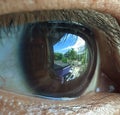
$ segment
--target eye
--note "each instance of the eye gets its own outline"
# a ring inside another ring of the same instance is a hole
[[[107,75],[108,74],[112,80],[113,74],[117,69],[114,63],[111,64],[116,68],[111,68],[110,63],[108,62],[112,62],[112,59],[116,59],[112,53],[118,42],[118,38],[117,27],[119,28],[116,22],[111,16],[102,14],[94,11],[84,10],[73,10],[69,11],[65,10],[59,11],[46,11],[36,12],[29,14],[18,14],[20,15],[13,14],[13,18],[11,15],[7,15],[8,19],[4,21],[4,19],[7,19],[5,15],[1,23],[1,31],[1,46],[0,50],[1,54],[0,69],[0,83],[1,88],[15,92],[35,96],[39,96],[59,98],[66,97],[75,97],[83,95],[87,91],[89,92],[95,90],[97,79],[101,86],[102,82],[98,80],[98,76]],[[99,87],[98,85],[97,91],[103,91]],[[113,86],[112,88],[114,91],[113,83],[110,82],[110,86]],[[110,53],[108,51],[109,47],[112,49]],[[108,28],[106,29],[104,28],[104,24]],[[113,36],[116,31],[116,37]],[[98,45],[96,48],[96,42],[97,41]],[[100,66],[99,61],[98,56],[100,59]],[[99,52],[97,51],[99,46]],[[92,87],[91,91],[89,89]],[[116,84],[115,90],[117,86]],[[109,91],[109,89],[106,90]]]
[[[119,89],[120,80],[119,78],[120,74],[119,67],[120,69],[119,53],[119,46],[115,43],[119,43],[120,33],[119,25],[115,21],[109,14],[110,18],[108,20],[107,16],[96,15],[96,12],[91,12],[93,10],[87,11],[80,13],[78,11],[75,15],[75,12],[70,12],[68,16],[64,12],[60,14],[57,11],[57,15],[52,14],[53,20],[59,20],[58,17],[62,17],[62,20],[66,19],[68,21],[82,22],[83,26],[85,23],[87,26],[95,27],[99,30],[105,33],[103,36],[103,34],[95,31],[95,36],[90,38],[95,38],[98,44],[98,47],[100,51],[100,70],[100,75],[98,81],[102,87],[97,87],[97,91],[101,91],[105,85],[110,86],[111,91],[115,89]],[[43,100],[39,99],[40,101],[34,106],[31,100],[29,104],[28,102],[31,97],[27,97],[26,104],[23,104],[24,98],[22,101],[19,96],[14,98],[18,101],[14,101],[12,95],[8,95],[12,93],[7,92],[7,96],[5,96],[4,91],[1,90],[0,99],[1,102],[0,113],[8,114],[23,113],[23,109],[25,109],[26,113],[47,113],[46,111],[53,114],[58,113],[70,114],[81,113],[99,113],[106,113],[105,109],[109,113],[119,113],[119,110],[117,110],[116,103],[119,99],[118,100],[119,95],[114,94],[106,95],[106,93],[100,94],[92,96],[87,94],[87,99],[83,98],[75,100],[65,102],[61,101],[59,104],[54,101]],[[10,36],[4,35],[4,38],[11,38],[13,39],[3,39],[3,33],[9,35],[7,31],[3,32],[3,28],[1,26],[2,33],[0,42],[1,52],[0,57],[1,55],[0,74],[0,87],[4,89],[9,89],[15,92],[21,92],[23,93],[28,92],[31,94],[35,94],[33,90],[29,87],[31,83],[26,83],[28,79],[26,76],[28,75],[26,71],[27,71],[25,67],[28,64],[23,63],[26,59],[21,50],[24,46],[20,45],[27,42],[20,39],[24,38],[20,36],[24,34],[24,30],[21,25],[22,30],[18,32],[18,28],[14,32],[14,37]],[[52,8],[59,9],[66,8],[64,9],[72,8],[76,8],[74,9],[80,8],[95,9],[101,12],[107,12],[113,15],[119,20],[119,16],[118,12],[119,8],[119,4],[118,1],[114,1],[114,3],[105,1],[100,1],[102,2],[96,1],[84,2],[79,0],[67,1],[67,0],[62,2],[60,1],[57,2],[53,0],[52,2],[47,1],[38,1],[34,0],[30,1],[31,0],[13,3],[16,1],[11,1],[1,2],[1,6],[0,10],[2,15],[12,12],[39,10],[45,8],[51,9]],[[21,24],[21,18],[22,18],[22,22],[26,21],[31,22],[31,17],[26,14],[24,19],[22,14],[18,19]],[[7,23],[11,22],[11,18],[16,21],[16,15],[12,15],[9,17],[4,18],[5,25],[10,25]],[[43,21],[39,14],[35,14],[32,18],[35,21],[39,19]],[[63,36],[76,36],[81,37],[74,33],[68,32]],[[90,59],[89,48],[89,43],[86,42],[85,38],[83,37],[83,41],[85,40],[85,47],[87,43],[88,51],[88,59]],[[53,45],[53,49],[55,57],[54,59],[56,62],[56,53],[57,48]],[[0,20],[0,25],[4,24],[1,21],[1,15]],[[86,72],[87,68],[83,71],[83,75]],[[104,35],[108,35],[108,39],[106,39]],[[107,84],[106,81],[114,81]],[[49,16],[49,14],[46,15],[42,18]],[[107,48],[108,44],[112,46]],[[16,57],[11,59],[10,56]],[[12,85],[12,89],[8,86]],[[92,85],[95,83],[91,81]],[[45,20],[51,20],[46,18]],[[62,36],[60,40],[63,40]],[[10,52],[14,50],[14,53]],[[17,80],[16,76],[19,76]],[[33,97],[32,100],[36,100]],[[12,38],[16,38],[18,40],[14,39]],[[7,85],[8,82],[10,85]],[[114,95],[115,98],[112,98]],[[13,43],[13,45],[9,44]],[[97,56],[98,54],[99,52],[97,52]],[[9,71],[13,71],[12,73]],[[103,78],[103,80],[99,80]],[[17,85],[13,85],[14,83]],[[103,89],[103,90],[107,92],[107,91]],[[110,106],[112,103],[112,107]],[[66,42],[63,43],[66,44]],[[18,110],[22,111],[20,112]]]
[[[91,29],[81,24],[77,23],[61,21],[53,21],[49,22],[30,23],[23,25],[19,25],[19,32],[15,33],[17,27],[11,28],[11,32],[9,32],[7,36],[4,31],[1,31],[1,37],[2,35],[1,43],[3,40],[3,44],[0,49],[2,54],[1,59],[1,67],[3,67],[0,72],[1,76],[1,87],[5,89],[20,93],[31,94],[48,97],[73,97],[80,96],[85,90],[88,86],[91,81],[92,77],[93,77],[96,66],[96,44],[94,38],[93,33]]]

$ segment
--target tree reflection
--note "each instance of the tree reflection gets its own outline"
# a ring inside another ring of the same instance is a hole
[[[54,46],[54,69],[56,73],[61,79],[62,83],[72,80],[73,80],[81,76],[86,70],[88,65],[89,57],[89,52],[86,44],[84,40],[78,36],[76,35],[71,34],[67,34],[67,35],[66,37],[66,33],[61,39],[61,40],[57,42]]]

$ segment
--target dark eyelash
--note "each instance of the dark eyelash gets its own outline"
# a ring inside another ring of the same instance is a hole
[[[10,31],[11,27],[16,27],[18,25],[28,23],[39,21],[43,21],[58,20],[73,22],[73,21],[76,22],[84,24],[92,28],[95,27],[96,27],[102,30],[108,35],[107,39],[109,44],[113,46],[117,46],[116,45],[120,46],[120,42],[119,44],[120,38],[120,29],[119,25],[116,20],[116,19],[112,17],[112,16],[108,14],[104,14],[93,10],[55,10],[47,11],[43,10],[45,11],[25,12],[27,13],[10,14],[4,15],[0,17],[0,22],[1,30],[3,26],[6,32],[6,33]]]

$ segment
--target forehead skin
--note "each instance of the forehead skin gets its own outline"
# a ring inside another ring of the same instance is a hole
[[[88,113],[95,114],[93,113],[100,114],[98,113],[109,115],[109,114],[113,114],[115,115],[120,114],[120,109],[119,111],[120,105],[120,96],[119,94],[99,93],[91,93],[75,100],[67,101],[56,101],[48,100],[32,97],[25,96],[19,95],[1,90],[0,91],[0,112],[6,114],[10,113],[11,114],[16,114],[14,113],[23,114],[68,114],[72,114],[71,115],[79,113],[83,114]],[[120,10],[120,1],[118,0],[68,0],[10,0],[0,0],[0,15],[8,14],[11,13],[16,12],[33,11],[47,9],[70,9],[75,8],[84,9],[82,8],[89,9],[93,9],[97,10],[101,12],[106,12],[110,14],[116,18],[120,23],[120,16],[119,14]]]

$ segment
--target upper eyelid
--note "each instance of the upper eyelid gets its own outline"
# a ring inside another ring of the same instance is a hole
[[[74,21],[80,23],[82,23],[93,28],[95,27],[104,31],[109,37],[107,37],[108,41],[110,41],[110,43],[114,43],[112,45],[120,44],[119,42],[120,34],[120,28],[115,18],[114,19],[111,15],[107,14],[100,13],[96,11],[92,10],[42,10],[44,11],[40,10],[42,11],[29,12],[21,13],[15,13],[11,14],[3,15],[0,16],[0,26],[10,28],[11,25],[15,26],[21,24],[32,22],[41,21],[58,20],[67,21],[71,22]],[[112,38],[109,38],[110,37]]]

